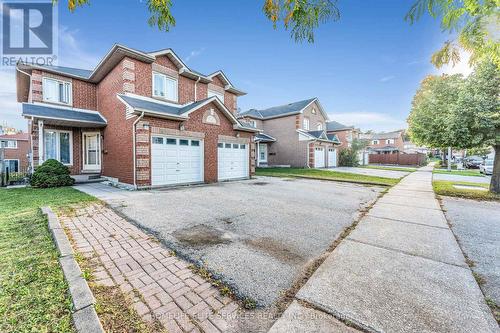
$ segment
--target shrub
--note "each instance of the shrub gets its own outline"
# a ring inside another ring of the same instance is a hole
[[[340,151],[339,158],[339,166],[355,167],[359,165],[358,156],[358,151],[351,148],[345,148]]]
[[[58,161],[53,159],[49,159],[43,163],[43,164],[36,168],[31,178],[31,186],[36,187],[44,188],[53,187],[68,186],[73,185],[74,179],[69,176],[70,172],[68,168]]]

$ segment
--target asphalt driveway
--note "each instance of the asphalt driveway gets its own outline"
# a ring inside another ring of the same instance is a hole
[[[443,197],[442,202],[444,206],[446,215],[452,227],[452,229],[467,257],[474,262],[473,271],[479,274],[485,281],[482,287],[487,297],[491,298],[498,306],[500,303],[500,203],[462,199],[447,197]]]
[[[134,191],[119,190],[102,184],[81,185],[77,188],[100,198],[134,222],[153,233],[163,242],[181,256],[204,264],[228,283],[242,296],[256,300],[259,305],[267,306],[272,304],[284,290],[288,289],[305,266],[325,251],[345,227],[349,225],[358,217],[360,209],[372,203],[383,188],[324,181],[259,177],[252,180],[205,186],[164,190]]]

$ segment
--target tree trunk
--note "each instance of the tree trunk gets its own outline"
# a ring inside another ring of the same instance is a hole
[[[494,159],[492,176],[490,186],[490,191],[497,194],[500,194],[500,144],[498,144],[494,146],[495,154]]]

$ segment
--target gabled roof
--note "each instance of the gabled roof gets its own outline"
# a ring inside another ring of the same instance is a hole
[[[340,142],[336,136],[337,135],[327,135],[325,130],[310,131],[306,131],[302,129],[297,129],[297,132],[309,139],[312,140],[327,142],[338,144],[340,143]]]
[[[225,89],[239,96],[246,95],[246,93],[234,87],[230,80],[227,77],[222,70],[219,70],[207,76],[211,79],[212,79],[217,76],[221,77],[223,82],[225,85]]]
[[[189,68],[174,51],[170,48],[152,52],[145,52],[127,47],[119,44],[114,44],[113,46],[97,65],[93,70],[58,66],[50,66],[18,63],[18,67],[22,69],[40,69],[49,72],[96,83],[103,79],[124,57],[133,58],[148,63],[153,63],[158,56],[166,55],[179,69],[179,74],[201,82],[208,83],[212,81],[211,77],[200,73]],[[237,95],[244,95],[246,93],[234,87],[220,70],[212,74],[223,74],[225,79],[229,82],[225,89]]]
[[[182,105],[173,104],[142,96],[129,93],[116,95],[122,102],[135,113],[142,113],[151,114],[158,117],[163,117],[168,119],[183,120],[189,119],[189,114],[206,105],[213,102],[226,116],[233,124],[235,129],[253,132],[259,132],[259,130],[255,128],[246,126],[238,121],[232,113],[220,100],[216,95],[199,101]]]
[[[287,104],[260,110],[255,109],[251,109],[247,111],[241,112],[237,117],[247,117],[264,120],[269,119],[292,115],[302,113],[304,109],[314,102],[318,104],[320,110],[327,120],[328,118],[317,98],[312,98],[304,100]]]
[[[29,139],[29,134],[27,133],[18,133],[14,134],[6,134],[0,135],[0,139],[7,140],[26,141],[30,140]]]
[[[79,124],[85,124],[88,126],[92,126],[101,127],[106,126],[107,122],[97,111],[69,108],[56,106],[52,106],[48,104],[40,103],[22,103],[22,115],[25,117],[32,117],[54,121]]]
[[[351,129],[355,128],[352,126],[348,126],[335,121],[329,121],[327,122],[326,123],[326,127],[327,131],[337,131]]]
[[[255,142],[275,142],[276,140],[275,138],[267,134],[263,133],[258,133],[255,138]]]

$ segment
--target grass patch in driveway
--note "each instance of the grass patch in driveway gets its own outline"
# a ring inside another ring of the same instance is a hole
[[[72,188],[67,187],[54,189],[33,189],[29,188],[13,189],[0,189],[0,327],[0,332],[74,332],[71,320],[71,299],[68,293],[68,288],[58,261],[58,255],[48,230],[46,217],[39,211],[40,206],[49,205],[55,208],[75,203],[95,200],[96,199]]]
[[[467,187],[478,187],[482,188],[489,189],[489,184],[477,183],[454,181],[449,181],[435,180],[432,182],[434,191],[437,195],[465,198],[468,199],[483,200],[500,201],[500,195],[492,193],[488,191],[477,190],[473,189],[459,188],[454,187],[454,185],[461,185]]]
[[[446,169],[442,169],[437,168],[433,169],[433,174],[446,174],[450,175],[467,176],[471,176],[484,177],[484,175],[479,172],[479,169],[467,170],[453,170],[449,171]]]
[[[328,170],[297,168],[256,168],[256,176],[288,177],[294,177],[336,181],[356,183],[373,185],[392,186],[398,183],[400,179],[396,179],[381,177],[364,175],[351,173],[339,172]]]
[[[394,171],[409,172],[413,172],[417,170],[417,168],[407,167],[394,167],[386,166],[370,165],[367,165],[363,166],[359,166],[360,168],[373,169],[383,170]]]

